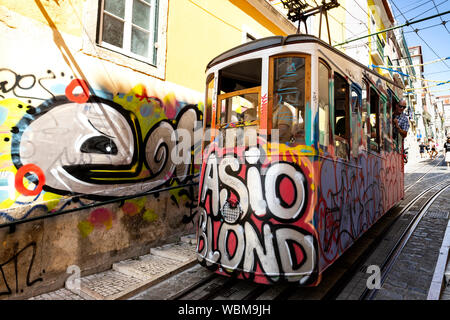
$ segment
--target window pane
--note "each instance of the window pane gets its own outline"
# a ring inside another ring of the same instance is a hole
[[[105,42],[109,43],[118,47],[123,47],[123,22],[108,15],[109,14],[104,14],[103,27],[102,40]]]
[[[345,78],[339,74],[335,72],[334,75],[334,122],[333,120],[335,131],[334,130],[335,137],[336,155],[341,158],[348,159],[349,149],[349,127],[348,104],[348,99],[349,91],[348,84]]]
[[[287,57],[285,58],[276,58],[274,65],[274,80],[273,87],[275,99],[273,103],[272,118],[272,129],[279,129],[279,141],[282,143],[288,143],[292,137],[292,133],[293,125],[298,123],[303,130],[305,130],[304,124],[305,114],[305,59],[298,57]]]
[[[254,121],[256,121],[258,116],[257,110],[258,102],[258,93],[246,93],[239,95],[235,96],[222,100],[221,109],[221,114],[220,118],[221,124],[225,124],[231,122],[243,122],[247,125],[254,124]]]
[[[325,146],[325,147],[329,145],[329,70],[323,63],[319,63],[319,139],[320,145]]]
[[[149,34],[141,31],[136,28],[133,27],[132,30],[131,47],[131,51],[136,54],[146,57],[148,57]]]
[[[353,89],[351,94],[352,116],[352,153],[354,157],[357,157],[358,155],[359,148],[361,144],[362,133],[361,122],[361,109],[360,105],[361,99],[360,93]]]
[[[125,0],[105,0],[104,10],[113,14],[119,17],[124,18],[125,8]]]
[[[137,0],[134,0],[133,5],[133,15],[132,20],[133,24],[137,25],[147,30],[149,30],[150,17],[150,6],[146,5],[141,2]]]

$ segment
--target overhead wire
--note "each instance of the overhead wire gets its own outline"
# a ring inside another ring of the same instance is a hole
[[[422,12],[418,15],[408,20],[411,21],[428,12],[434,9],[432,8],[431,8],[427,10]],[[447,0],[446,0],[442,2],[437,5],[438,6],[439,6],[449,1]],[[405,15],[400,12],[400,14],[404,16]],[[396,8],[398,9],[397,5]],[[406,20],[406,17],[405,18]]]
[[[447,27],[446,24],[449,21],[447,21],[444,22],[444,21],[441,16],[440,19],[442,21],[442,25],[443,25],[447,32],[448,33],[450,34],[450,32]],[[438,10],[434,0],[432,0],[432,1],[437,12],[438,14],[439,12],[439,10]]]
[[[429,44],[417,33],[419,32],[415,32],[416,34],[423,42],[437,57],[441,59],[441,58]],[[408,20],[406,17],[400,10],[397,6],[393,0],[392,2],[393,4],[398,11],[405,19],[407,24],[412,28],[413,27],[409,24],[412,22],[414,22],[415,21]],[[443,65],[444,64],[449,70],[450,68],[445,62],[446,61],[442,61]],[[417,21],[421,21],[423,19],[421,19]],[[443,14],[439,14],[439,16],[441,15]],[[415,22],[417,22],[416,20]]]

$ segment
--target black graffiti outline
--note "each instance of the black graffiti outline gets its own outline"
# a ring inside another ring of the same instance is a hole
[[[31,272],[36,254],[36,249],[37,245],[35,241],[32,241],[18,252],[14,252],[13,256],[8,260],[0,265],[0,271],[6,287],[7,291],[0,292],[0,296],[5,295],[9,295],[13,293],[9,285],[4,272],[3,267],[12,261],[14,261],[15,276],[16,286],[16,292],[14,293],[19,293],[18,280],[19,275],[18,274],[18,259],[21,254],[26,250],[32,246],[32,256],[28,267],[26,281],[26,285],[29,287],[38,282],[44,280],[40,277],[30,281]],[[16,251],[16,249],[13,250]]]
[[[134,152],[130,164],[121,165],[95,164],[89,164],[67,165],[62,167],[74,177],[82,181],[98,185],[109,184],[111,181],[103,180],[95,180],[92,178],[111,178],[112,173],[117,178],[123,178],[125,179],[116,181],[117,184],[136,183],[145,182],[153,179],[162,171],[167,163],[167,157],[165,157],[164,164],[158,172],[153,172],[150,176],[145,178],[135,179],[140,173],[144,164],[151,171],[146,159],[145,150],[145,145],[152,134],[156,129],[164,123],[170,124],[171,128],[176,129],[179,122],[184,113],[194,109],[196,115],[197,121],[201,118],[200,112],[195,104],[188,104],[180,111],[175,120],[171,120],[163,119],[152,126],[143,140],[141,130],[136,116],[133,112],[126,110],[120,105],[112,101],[95,96],[90,96],[87,103],[103,103],[113,108],[121,114],[126,120],[132,132],[134,140]],[[19,152],[22,134],[31,123],[51,110],[61,105],[72,102],[64,96],[57,96],[43,102],[36,110],[35,114],[25,114],[16,126],[19,130],[12,135],[11,150],[12,162],[18,170],[22,165]],[[58,189],[45,185],[43,190],[62,195],[82,195],[71,191]],[[109,196],[93,194],[82,194],[86,198],[97,200],[111,199],[117,196]],[[179,177],[174,176],[154,188],[170,184],[174,181],[181,181],[186,180]],[[164,142],[161,147],[165,147],[168,157],[170,151]],[[111,170],[107,172],[97,172],[93,173],[92,170]],[[129,170],[129,172],[116,172],[119,170]],[[136,168],[132,172],[131,169],[137,164]],[[32,179],[30,175],[26,175],[27,178]],[[192,151],[194,146],[190,146]],[[193,160],[190,165],[193,166]]]

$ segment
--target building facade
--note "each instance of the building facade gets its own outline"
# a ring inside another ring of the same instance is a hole
[[[1,25],[0,116],[2,130],[1,145],[2,185],[0,191],[0,264],[5,280],[0,286],[0,298],[24,298],[62,287],[67,276],[66,269],[75,264],[86,275],[108,269],[114,262],[148,253],[149,248],[170,241],[181,235],[193,232],[193,220],[197,195],[193,185],[198,177],[200,162],[195,160],[200,144],[194,144],[194,132],[201,127],[207,63],[221,52],[254,38],[295,33],[296,27],[264,0],[176,0],[97,0],[47,1],[4,0],[0,5]],[[174,133],[179,128],[187,130],[192,141],[187,149],[181,149]],[[38,217],[44,218],[10,227],[15,223]],[[182,161],[176,163],[171,156],[175,150]],[[20,269],[16,270],[13,262],[19,260]]]

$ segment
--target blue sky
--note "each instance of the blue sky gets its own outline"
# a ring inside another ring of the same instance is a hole
[[[442,58],[450,57],[450,13],[439,17],[408,26],[403,28],[406,41],[409,47],[420,45],[422,48],[423,59],[424,63]],[[417,20],[450,10],[450,0],[388,0],[390,1],[394,16],[399,25],[405,23],[405,16],[410,22]],[[450,81],[450,58],[444,61],[430,64],[424,66],[424,78],[443,82]],[[435,96],[450,95],[450,83],[430,88],[429,89]],[[449,21],[446,25],[442,25],[442,21]],[[418,35],[412,30],[419,29]],[[432,85],[437,83],[429,82],[428,85]]]

